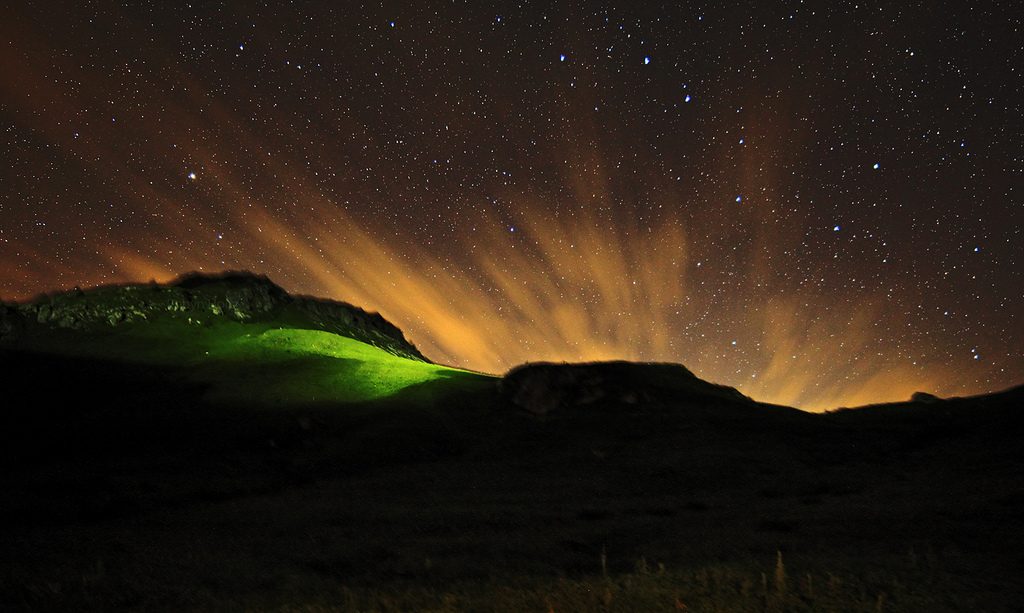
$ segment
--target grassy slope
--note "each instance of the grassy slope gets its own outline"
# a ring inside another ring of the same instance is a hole
[[[358,402],[387,398],[407,388],[433,382],[456,384],[488,378],[475,373],[393,355],[359,341],[322,331],[295,329],[270,329],[259,333],[247,333],[230,337],[211,345],[207,359],[220,362],[207,370],[223,375],[224,384],[213,392],[214,399],[236,403],[251,403],[292,404]]]
[[[187,381],[208,386],[207,400],[249,406],[305,405],[312,403],[353,403],[385,398],[406,388],[432,382],[447,382],[449,386],[478,385],[493,378],[476,373],[394,355],[360,341],[324,331],[292,328],[280,328],[267,324],[246,324],[228,321],[202,326],[187,325],[176,320],[123,325],[115,329],[89,333],[61,330],[44,330],[36,333],[31,344],[33,350],[66,356],[89,357],[183,369]]]

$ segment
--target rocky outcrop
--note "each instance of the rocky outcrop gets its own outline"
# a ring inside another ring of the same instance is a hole
[[[932,394],[925,392],[919,391],[912,394],[911,398],[911,402],[926,403],[933,403],[940,402],[942,399]]]
[[[750,400],[733,388],[704,382],[680,364],[649,364],[618,361],[576,364],[532,363],[519,366],[505,375],[499,384],[503,396],[513,405],[533,414],[542,415],[561,410],[600,404],[622,405],[645,404],[653,402],[677,402],[697,399],[704,400],[723,399],[737,401]]]
[[[207,325],[221,321],[280,324],[298,328],[322,330],[339,334],[376,346],[395,355],[425,360],[421,353],[404,336],[400,330],[377,313],[371,313],[347,303],[290,295],[266,277],[243,272],[212,274],[190,273],[168,284],[104,286],[84,291],[77,289],[64,293],[45,295],[26,303],[0,306],[0,340],[13,338],[32,325],[78,330],[117,326],[155,320],[175,320],[191,325]]]

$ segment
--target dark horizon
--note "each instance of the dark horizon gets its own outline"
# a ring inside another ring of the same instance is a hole
[[[167,287],[171,286],[189,289],[201,287],[210,282],[231,281],[244,286],[256,282],[269,284],[276,290],[285,291],[268,276],[237,270],[225,270],[213,273],[193,271],[178,275],[166,283],[159,283],[154,280],[144,283],[127,282],[106,284],[88,287],[76,287],[43,293],[21,301],[5,301],[0,296],[0,305],[26,306],[49,302],[56,298],[77,295],[79,291],[84,298],[98,290],[152,286]],[[910,397],[877,403],[868,403],[863,405],[826,407],[813,409],[792,405],[777,405],[810,413],[827,412],[850,409],[867,408],[923,401],[928,402],[943,400],[984,400],[990,397],[1016,393],[1024,388],[1024,381],[1004,388],[982,393],[962,396],[939,397],[926,390],[918,390]],[[514,366],[506,372],[469,371],[483,375],[497,377],[506,377],[516,371],[529,367],[562,365],[573,368],[581,367],[585,368],[613,364],[619,364],[637,368],[665,366],[680,366],[689,374],[695,376],[701,381],[717,385],[718,382],[702,378],[699,373],[693,373],[682,363],[666,361],[651,361],[641,362],[611,358],[606,360],[573,362],[559,361],[529,360]],[[362,312],[371,317],[378,317],[379,313],[372,311],[365,311],[357,305],[316,296],[288,295],[289,299],[310,300],[314,302],[340,306]],[[436,361],[428,355],[423,356],[427,361],[443,366],[455,367],[459,366]],[[749,398],[760,404],[776,404],[757,397]],[[397,332],[407,339],[407,335],[398,327]],[[2,323],[4,313],[0,311],[0,323]],[[385,325],[394,325],[385,319]]]

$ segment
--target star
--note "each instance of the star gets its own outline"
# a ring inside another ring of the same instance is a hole
[[[197,179],[197,175],[194,171],[190,171],[187,176],[188,179],[193,181]]]

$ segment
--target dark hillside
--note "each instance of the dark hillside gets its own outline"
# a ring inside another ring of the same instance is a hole
[[[1021,388],[983,397],[943,400],[919,396],[919,401],[817,414],[757,403],[734,390],[702,381],[681,365],[613,363],[523,366],[500,380],[399,357],[312,326],[342,320],[336,310],[280,295],[273,284],[230,278],[186,280],[176,286],[95,290],[9,311],[4,321],[19,323],[0,351],[4,403],[0,415],[0,608],[7,610],[215,609],[438,610],[548,610],[835,611],[1013,611],[1024,601],[1024,460]],[[370,321],[367,335],[400,353],[402,336]],[[130,323],[108,324],[98,314],[112,311],[144,314]],[[211,312],[213,304],[237,309],[243,316]],[[354,388],[368,385],[382,393],[356,395]],[[154,339],[177,349],[150,349]],[[165,316],[169,304],[191,305]]]

